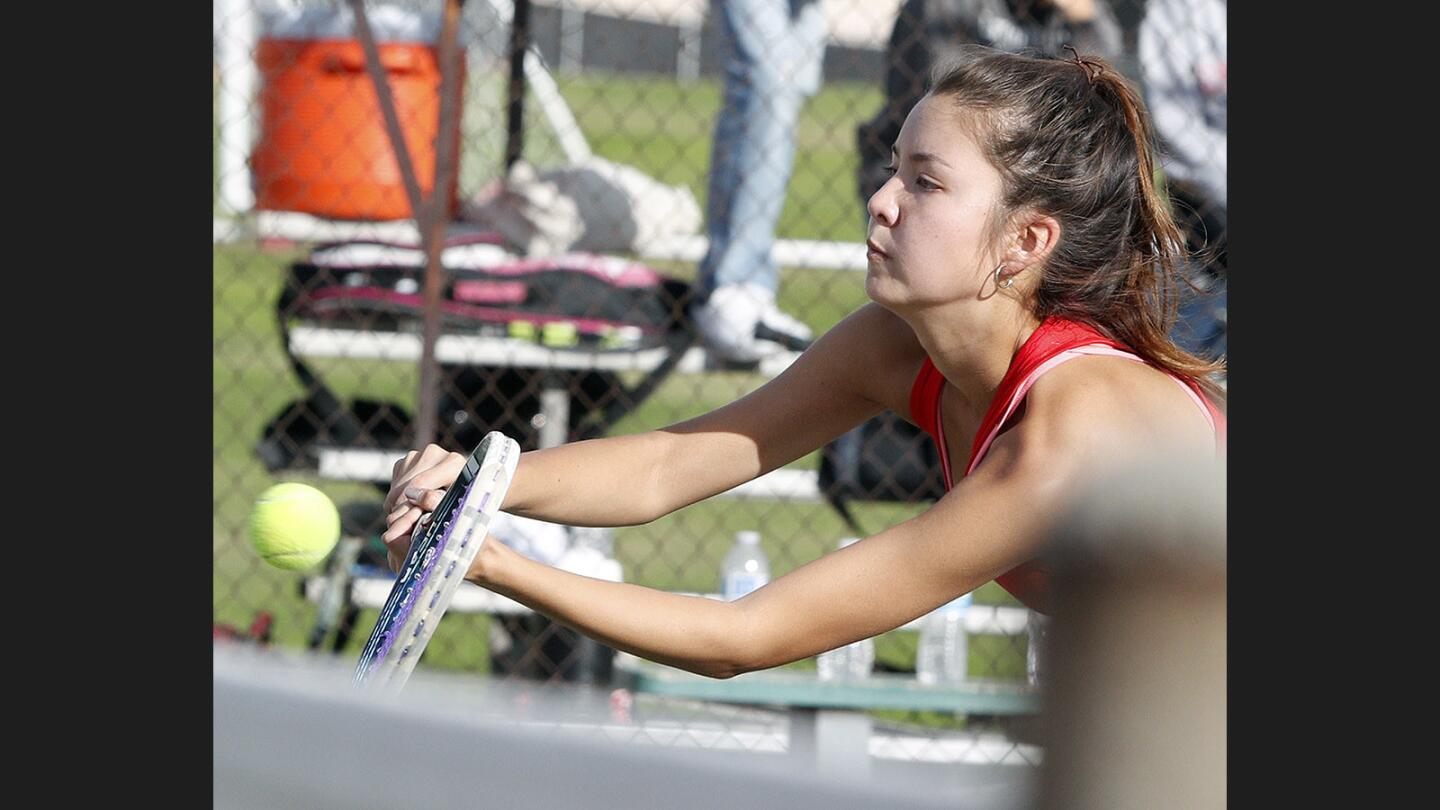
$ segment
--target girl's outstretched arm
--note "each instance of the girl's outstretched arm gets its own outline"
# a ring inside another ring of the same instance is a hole
[[[923,356],[914,337],[902,321],[874,305],[866,305],[836,325],[782,373],[744,397],[708,413],[668,427],[639,434],[584,441],[523,453],[502,509],[511,513],[561,524],[581,526],[622,526],[646,523],[682,507],[727,490],[802,457],[904,397]],[[463,466],[465,456],[434,445],[411,453],[395,465],[391,488],[385,500],[387,542],[409,534],[422,511],[405,503],[404,490],[448,487]]]
[[[486,542],[467,576],[470,581],[509,597],[613,647],[711,677],[723,677],[784,664],[898,627],[1036,556],[1046,532],[1076,490],[1130,432],[1124,403],[1087,394],[1088,405],[1068,407],[1037,400],[1029,417],[995,441],[986,461],[925,513],[791,571],[741,599],[728,603],[584,577],[535,562],[496,542]],[[420,504],[431,509],[441,494],[435,490],[421,495]]]

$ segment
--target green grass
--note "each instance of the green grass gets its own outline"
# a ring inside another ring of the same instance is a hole
[[[215,246],[213,270],[214,620],[244,628],[260,609],[275,613],[275,640],[286,647],[302,645],[316,611],[298,595],[300,575],[268,568],[250,552],[243,528],[252,498],[275,481],[252,452],[264,424],[301,391],[282,353],[273,309],[285,268],[298,254],[263,250],[253,245]],[[670,590],[713,591],[720,561],[739,529],[759,529],[776,577],[822,555],[850,532],[831,508],[818,504],[715,500],[691,506],[646,526],[617,530],[616,551],[629,581]],[[711,80],[682,85],[666,80],[591,75],[561,81],[561,88],[597,154],[635,166],[664,182],[689,186],[703,206],[713,119],[719,104],[719,86]],[[854,190],[854,126],[879,105],[879,90],[867,84],[830,84],[806,105],[799,131],[799,147],[778,234],[783,238],[861,240],[863,210]],[[764,382],[754,374],[716,373],[705,375],[674,375],[614,427],[614,433],[631,433],[670,424],[727,403]],[[779,301],[820,334],[865,301],[862,276],[855,273],[784,268]],[[339,396],[390,400],[414,412],[418,379],[413,365],[361,360],[329,360],[311,364]],[[455,615],[439,626],[425,659],[426,667],[474,672],[487,671],[488,617]],[[972,675],[1023,678],[1023,653],[1006,640],[979,638],[972,643]],[[494,132],[468,140],[462,187],[472,192],[499,151]],[[919,505],[860,503],[855,511],[862,524],[874,532],[919,513]],[[915,634],[895,632],[877,638],[877,660],[898,667],[913,666]],[[379,497],[375,487],[297,476],[327,492],[337,503]],[[527,156],[541,164],[559,154],[553,138],[536,126],[526,144]],[[466,132],[483,117],[472,105],[497,97],[493,85],[472,85]],[[977,591],[977,603],[1016,603],[993,582]],[[375,620],[373,611],[364,612],[348,649],[353,654]],[[659,269],[693,279],[694,266],[665,262]],[[816,453],[795,463],[814,470]],[[954,718],[939,716],[928,721],[948,725]],[[791,665],[810,669],[812,660]]]

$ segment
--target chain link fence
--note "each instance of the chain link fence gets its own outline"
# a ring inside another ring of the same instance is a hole
[[[735,363],[707,350],[686,312],[706,282],[699,267],[713,231],[711,151],[724,102],[728,39],[719,4],[700,0],[584,0],[542,3],[470,0],[460,7],[450,155],[441,152],[443,1],[365,3],[374,61],[346,3],[214,0],[213,615],[217,637],[264,637],[271,644],[356,654],[376,616],[361,594],[368,584],[384,588],[381,503],[393,461],[424,436],[464,452],[488,429],[505,430],[527,448],[662,427],[724,405],[763,384],[787,358]],[[1144,89],[1171,156],[1164,166],[1173,200],[1212,260],[1195,275],[1211,286],[1224,284],[1224,5],[1216,32],[1205,3],[864,0],[778,3],[784,18],[819,15],[823,58],[789,128],[794,155],[773,224],[777,306],[819,335],[864,302],[864,200],[930,64],[966,41],[1058,51],[1065,42],[1108,57]],[[616,560],[623,580],[677,592],[717,593],[721,564],[739,532],[758,531],[774,577],[924,510],[936,491],[936,468],[914,435],[892,419],[749,487],[689,507],[647,525],[588,535],[516,521],[507,541],[552,564],[583,543]],[[476,596],[458,605],[437,630],[421,667],[535,680],[621,683],[627,660],[541,617]],[[899,708],[873,711],[872,755],[899,761],[1027,761],[1025,714]],[[282,479],[313,483],[339,504],[348,559],[299,574],[265,566],[248,546],[246,517],[257,494]],[[975,682],[1027,685],[1028,616],[993,582],[974,593],[967,673]],[[432,254],[446,275],[433,354],[438,370],[433,394],[421,393],[426,268]],[[877,637],[874,670],[908,677],[916,671],[917,624]],[[670,709],[717,728],[768,727],[753,709],[675,699]],[[446,186],[442,238],[431,251],[412,202]],[[355,575],[340,603],[325,605],[328,566]],[[807,78],[780,74],[775,93],[792,93]],[[374,67],[387,79],[389,104],[375,94]],[[407,144],[407,162],[395,158],[396,134]],[[523,34],[525,58],[513,57],[517,30]],[[1218,40],[1221,62],[1203,61]],[[813,672],[813,660],[784,668]]]

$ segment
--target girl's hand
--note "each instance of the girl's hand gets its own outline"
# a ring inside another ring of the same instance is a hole
[[[386,530],[382,536],[392,569],[398,569],[409,546],[411,535],[423,517],[437,507],[446,489],[456,479],[466,463],[466,456],[449,451],[432,443],[421,451],[411,451],[394,465],[391,486],[383,503],[386,514]]]

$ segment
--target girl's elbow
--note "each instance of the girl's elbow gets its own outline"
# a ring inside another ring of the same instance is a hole
[[[723,680],[731,678],[750,670],[743,665],[733,660],[727,659],[708,658],[703,660],[695,660],[672,662],[673,666],[697,675],[709,678]]]
[[[741,667],[731,664],[713,664],[706,666],[704,670],[698,673],[713,679],[724,680],[732,678],[747,671]]]
[[[701,674],[714,679],[725,680],[746,673],[769,668],[755,660],[746,660],[738,658],[727,658],[719,661],[708,663]]]
[[[729,679],[741,674],[769,668],[783,662],[774,661],[769,645],[763,642],[765,636],[756,623],[756,617],[748,612],[742,604],[737,602],[728,604],[731,614],[706,647],[714,652],[701,667],[701,674],[716,679]]]
[[[711,665],[709,676],[719,679],[728,679],[742,674],[774,668],[795,661],[796,657],[786,653],[787,646],[782,643],[770,644],[763,641],[764,636],[760,634],[752,634],[741,637],[748,638],[749,642],[741,642],[725,648],[726,652]]]
[[[667,515],[684,504],[678,502],[672,488],[676,479],[665,442],[665,438],[657,433],[651,439],[657,443],[653,458],[646,471],[646,477],[641,481],[635,482],[642,487],[641,509],[646,523],[656,520]]]

